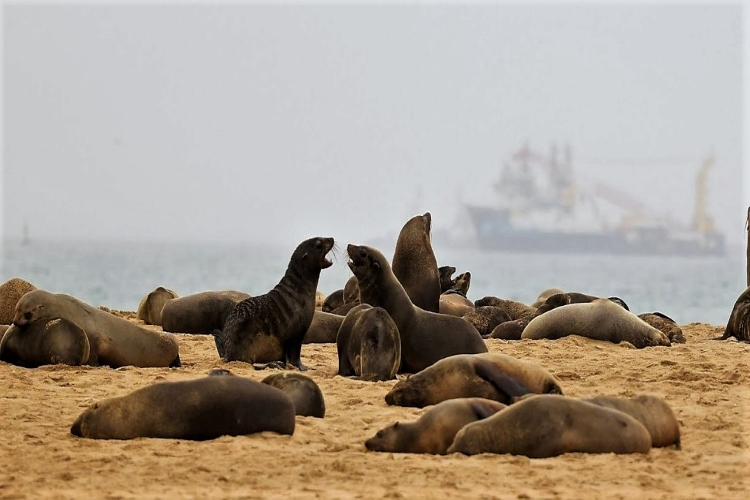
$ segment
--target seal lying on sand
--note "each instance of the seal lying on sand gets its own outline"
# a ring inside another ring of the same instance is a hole
[[[147,324],[161,326],[162,324],[162,310],[167,301],[178,297],[178,293],[160,286],[146,295],[139,304],[136,317]]]
[[[31,291],[37,289],[34,285],[20,278],[12,278],[0,285],[0,324],[5,325],[10,325],[13,321],[16,305],[22,296]]]
[[[457,432],[467,424],[487,418],[505,408],[504,404],[495,401],[479,398],[461,398],[448,400],[440,403],[431,408],[415,422],[397,422],[377,432],[376,435],[366,441],[365,446],[368,450],[382,452],[438,454],[443,455],[452,443]]]
[[[535,363],[510,357],[499,353],[486,353],[472,355],[455,355],[441,360],[417,373],[397,382],[385,398],[387,404],[410,407],[423,407],[456,398],[477,397],[494,400],[508,405],[513,398],[528,393],[563,393],[556,379],[546,370]]]
[[[336,339],[339,364],[338,375],[345,376],[359,376],[362,380],[379,381],[394,379],[401,362],[401,342],[399,332],[393,320],[383,308],[371,306],[367,304],[360,304],[350,311],[342,323]]]
[[[650,325],[659,330],[667,336],[671,343],[686,343],[686,339],[681,329],[673,319],[659,312],[638,314],[638,317]]]
[[[310,378],[299,373],[283,372],[269,375],[260,382],[267,384],[280,390],[289,396],[294,404],[296,415],[320,418],[324,418],[325,414],[325,404],[322,392],[317,384]]]
[[[527,305],[521,302],[490,296],[486,296],[474,302],[475,307],[490,306],[499,307],[509,316],[511,320],[515,320],[525,318],[531,318],[536,311],[536,308]]]
[[[220,356],[228,361],[240,360],[250,363],[262,363],[279,362],[292,365],[302,370],[306,369],[300,358],[303,339],[312,321],[315,308],[315,296],[321,270],[331,266],[332,262],[325,256],[334,246],[333,238],[316,237],[304,241],[294,250],[285,274],[277,285],[266,294],[245,299],[234,306],[227,319],[223,331],[214,331],[216,345]]]
[[[737,299],[733,307],[723,336],[714,340],[724,340],[733,337],[740,341],[750,342],[750,287],[748,287]]]
[[[344,316],[340,315],[316,310],[310,325],[303,339],[303,343],[335,343],[338,332],[341,325],[344,320]]]
[[[412,217],[401,229],[396,245],[391,267],[394,275],[401,284],[414,305],[428,311],[437,313],[439,310],[440,280],[436,258],[433,251],[430,238],[431,228],[431,215],[429,211],[424,214]]]
[[[47,321],[42,320],[20,327],[13,325],[8,327],[0,343],[0,360],[29,368],[35,368],[39,366],[53,364],[82,365],[88,362],[90,351],[90,345],[86,334],[80,327],[65,319],[60,318]]]
[[[96,439],[131,439],[142,437],[199,440],[209,440],[225,435],[234,436],[269,431],[292,436],[295,425],[295,408],[291,399],[279,389],[246,378],[233,376],[210,376],[195,380],[159,383],[144,387],[124,396],[107,399],[94,404],[82,413],[71,426],[71,433],[80,437]]]
[[[481,306],[469,312],[462,317],[473,325],[483,338],[489,336],[497,325],[511,320],[506,312],[501,308],[493,306]]]
[[[88,338],[90,349],[88,364],[95,365],[107,365],[113,368],[130,365],[141,367],[180,367],[178,340],[174,335],[145,328],[85,303],[69,295],[52,293],[38,289],[24,295],[18,303],[13,323],[20,328],[32,323],[60,318],[66,319],[81,328]]]
[[[228,316],[235,304],[251,296],[247,293],[231,290],[223,291],[206,291],[168,300],[164,305],[161,312],[163,330],[176,333],[205,334],[210,334],[215,330],[222,330]]]
[[[669,340],[664,334],[609,299],[598,299],[589,303],[571,304],[551,310],[533,319],[523,330],[522,339],[556,339],[571,335],[578,335],[597,340],[602,340],[617,343],[624,341],[629,342],[637,348],[652,346],[670,346]]]
[[[538,395],[519,401],[487,418],[467,425],[458,432],[447,453],[459,452],[468,455],[488,453],[523,455],[533,458],[548,458],[571,452],[598,453],[648,453],[651,447],[651,437],[647,429],[637,420],[626,413],[573,398],[556,395]]]
[[[467,354],[487,352],[487,348],[482,338],[474,327],[462,318],[426,311],[414,305],[401,284],[393,273],[387,260],[378,250],[365,246],[350,245],[346,249],[351,260],[347,263],[357,277],[359,284],[361,301],[372,306],[384,308],[392,318],[398,329],[401,340],[401,354],[402,362],[400,371],[415,373],[446,357],[456,354]]]

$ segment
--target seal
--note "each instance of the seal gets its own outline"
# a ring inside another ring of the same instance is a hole
[[[522,455],[532,458],[548,458],[571,452],[628,454],[633,453],[648,453],[651,447],[651,437],[647,429],[636,419],[626,413],[573,398],[556,395],[540,395],[527,398],[514,404],[486,419],[468,424],[457,433],[447,453],[459,452],[468,455],[488,453]]]
[[[487,348],[477,330],[467,321],[458,317],[431,312],[414,305],[401,284],[392,271],[386,257],[374,248],[349,244],[347,250],[350,260],[348,264],[358,279],[362,303],[384,308],[392,318],[398,329],[401,339],[401,372],[415,373],[446,357],[456,354],[467,354],[487,352]]]
[[[300,359],[301,349],[304,337],[312,321],[315,307],[315,296],[321,270],[331,266],[332,262],[326,258],[326,254],[333,249],[334,239],[329,237],[314,237],[301,242],[293,253],[285,274],[277,285],[267,293],[240,301],[232,308],[222,331],[214,330],[215,342],[219,355],[227,361],[244,361],[250,363],[269,363],[278,362],[292,365],[301,370],[306,370]]]
[[[686,339],[681,329],[673,319],[660,312],[638,314],[638,317],[650,325],[659,330],[667,336],[671,343],[686,343]]]
[[[338,308],[344,305],[344,289],[338,289],[328,295],[323,303],[321,310],[323,312],[327,312],[329,313]]]
[[[24,295],[17,305],[13,324],[20,327],[36,322],[62,318],[74,323],[84,331],[90,344],[88,364],[95,365],[107,365],[113,368],[130,365],[140,367],[181,367],[177,337],[171,334],[148,329],[83,302],[69,295],[52,293],[38,289]]]
[[[13,321],[16,305],[22,296],[31,291],[37,289],[34,285],[20,278],[12,278],[0,285],[0,324],[5,325],[10,325]]]
[[[164,331],[176,333],[203,334],[210,334],[215,330],[222,330],[228,316],[234,305],[251,296],[247,293],[231,290],[223,291],[206,291],[192,294],[168,300],[164,305],[161,312],[162,318],[162,327]]]
[[[315,310],[311,323],[307,330],[303,339],[303,343],[335,343],[338,332],[341,325],[344,320],[344,316],[336,314],[319,311]]]
[[[456,268],[452,266],[442,266],[438,268],[438,272],[440,285],[441,294],[453,288],[455,281],[451,276],[456,272]]]
[[[664,334],[625,309],[608,299],[597,299],[588,303],[571,304],[551,310],[531,320],[523,330],[522,339],[556,339],[571,335],[578,335],[596,340],[601,340],[616,343],[627,341],[637,348],[642,348],[652,346],[670,346],[670,341]]]
[[[417,215],[408,220],[400,231],[397,241],[391,267],[394,275],[401,284],[414,305],[428,311],[437,313],[439,309],[440,285],[437,262],[431,244],[431,215],[429,211],[422,215]]]
[[[107,399],[96,403],[87,409],[76,419],[71,428],[71,434],[84,438],[126,440],[141,437],[194,440],[210,440],[224,435],[235,436],[269,431],[292,436],[295,425],[295,408],[291,398],[277,388],[239,376],[210,376],[194,380],[159,383],[144,387],[124,396]]]
[[[509,405],[513,398],[529,393],[550,393],[563,394],[557,381],[549,372],[537,364],[529,361],[521,360],[499,353],[485,353],[472,355],[455,355],[439,361],[418,373],[397,382],[385,397],[386,404],[409,407],[423,407],[456,398],[477,397],[494,400]]]
[[[475,307],[473,302],[460,292],[451,290],[440,295],[439,302],[439,312],[442,314],[446,314],[454,316],[462,317],[469,313],[474,311]]]
[[[536,312],[536,308],[531,307],[523,303],[517,301],[504,299],[492,296],[486,296],[481,299],[475,301],[475,307],[490,306],[498,307],[507,313],[511,320],[530,318]]]
[[[90,345],[84,330],[66,319],[58,318],[47,321],[39,321],[20,327],[13,325],[7,328],[0,343],[0,360],[28,368],[35,368],[40,366],[53,364],[82,365],[88,362],[90,351]]]
[[[566,292],[558,294],[554,294],[548,297],[542,304],[538,306],[536,311],[533,316],[534,317],[538,316],[555,308],[570,304],[575,304],[588,303],[601,298],[596,296],[575,292]],[[624,308],[625,310],[629,310],[627,304],[621,299],[617,297],[609,297],[608,299]]]
[[[488,337],[496,326],[504,322],[511,321],[506,312],[501,308],[493,306],[481,306],[469,312],[462,317],[473,325],[483,338]]]
[[[633,417],[645,426],[651,437],[653,447],[662,447],[673,446],[677,449],[681,449],[681,445],[679,425],[672,409],[663,399],[649,395],[639,395],[632,398],[625,398],[609,396],[598,396],[590,398],[584,398],[583,401],[610,408],[623,412]]]
[[[160,286],[143,298],[139,304],[136,317],[147,324],[161,326],[162,324],[162,310],[166,302],[170,300],[178,297],[178,293]]]
[[[354,302],[359,303],[359,291],[358,282],[355,276],[351,276],[347,281],[345,285],[343,290],[344,294],[343,299],[345,304]]]
[[[358,301],[353,301],[355,302],[350,302],[342,305],[331,311],[331,314],[342,316],[346,316],[350,310],[359,305],[361,303]]]
[[[280,390],[290,397],[294,405],[296,415],[320,418],[324,418],[325,414],[325,402],[322,392],[317,384],[310,378],[299,373],[282,372],[270,375],[263,379],[261,382],[276,388]]]
[[[506,340],[520,340],[524,330],[532,318],[520,318],[522,319],[510,320],[497,324],[494,329],[490,332],[489,337],[490,338]]]
[[[550,288],[541,292],[538,296],[534,303],[532,303],[531,307],[536,308],[547,300],[550,296],[563,293],[565,292],[559,288]]]
[[[394,379],[401,362],[401,342],[398,329],[386,310],[380,307],[373,307],[367,304],[360,304],[351,310],[341,324],[336,341],[339,364],[338,375],[345,376],[359,376],[362,380],[373,381],[381,381]]]
[[[723,335],[713,340],[725,340],[731,337],[735,338],[739,341],[750,342],[750,286],[745,291],[740,294],[733,307]]]
[[[467,296],[470,287],[471,279],[471,273],[467,271],[459,275],[455,280],[453,285],[449,291],[454,291],[459,293],[465,297]]]
[[[431,408],[416,421],[407,423],[397,422],[378,431],[376,435],[366,441],[365,446],[369,451],[404,453],[416,453],[442,455],[446,454],[448,448],[452,443],[457,432],[466,425],[490,417],[507,406],[492,400],[478,398],[461,398],[448,400],[440,403]]]

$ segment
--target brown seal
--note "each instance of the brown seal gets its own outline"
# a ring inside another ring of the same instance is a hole
[[[651,447],[651,437],[648,431],[637,419],[623,412],[576,399],[557,395],[538,395],[515,403],[486,419],[469,424],[459,431],[447,453],[457,452],[469,455],[484,453],[523,455],[533,458],[548,458],[571,452],[596,453],[648,453]]]
[[[453,288],[455,284],[455,279],[452,278],[452,275],[456,272],[456,268],[452,266],[442,266],[438,268],[438,272],[440,285],[440,289],[441,293],[445,292]]]
[[[159,383],[144,387],[124,396],[107,399],[96,403],[84,411],[71,426],[71,433],[80,437],[96,439],[132,439],[140,437],[199,440],[210,440],[224,435],[235,436],[269,431],[292,436],[295,425],[295,408],[291,399],[279,389],[246,378],[234,376],[211,376],[195,380]]]
[[[739,341],[750,342],[750,287],[748,287],[738,298],[733,306],[731,313],[724,332],[723,336],[714,340],[725,340],[731,337],[735,338]]]
[[[248,293],[232,290],[223,291],[204,291],[168,300],[162,308],[162,327],[164,331],[176,333],[203,334],[210,334],[215,330],[222,330],[232,308],[240,301],[250,297]]]
[[[328,295],[322,304],[321,311],[329,313],[343,305],[344,305],[344,289],[338,289]]]
[[[18,303],[13,324],[22,327],[32,323],[60,318],[66,319],[81,328],[88,338],[90,349],[88,364],[95,365],[107,365],[113,368],[130,365],[141,367],[180,367],[178,340],[174,335],[145,328],[85,303],[69,295],[52,293],[38,289],[24,295]]]
[[[315,310],[311,323],[307,330],[303,339],[303,343],[335,343],[338,332],[341,325],[344,320],[344,316]]]
[[[65,319],[58,318],[47,321],[39,321],[20,327],[11,325],[5,332],[0,343],[0,360],[29,368],[52,364],[82,365],[87,363],[90,355],[90,344],[84,331],[73,323]]]
[[[520,340],[524,330],[532,318],[522,318],[503,322],[496,325],[494,329],[489,333],[489,338],[507,340]]]
[[[638,317],[650,325],[659,330],[667,336],[671,343],[686,343],[686,339],[681,329],[673,319],[659,312],[638,314]]]
[[[642,348],[652,346],[670,346],[669,340],[662,332],[651,326],[630,312],[608,299],[598,299],[588,303],[571,304],[551,310],[531,320],[523,331],[522,339],[556,339],[571,335],[577,335],[593,339],[616,343],[627,341],[637,348]]]
[[[331,314],[342,316],[342,317],[347,315],[349,311],[359,305],[360,305],[360,301],[353,301],[355,302],[350,302],[342,305],[331,311]]]
[[[649,395],[640,395],[632,398],[625,398],[609,396],[599,396],[582,399],[584,401],[614,409],[630,415],[643,424],[651,436],[653,447],[664,447],[674,445],[677,450],[681,448],[679,424],[671,408],[663,399]]]
[[[397,382],[384,399],[390,405],[413,407],[423,407],[454,398],[477,397],[494,400],[508,405],[513,398],[528,393],[563,393],[556,379],[545,369],[533,362],[518,359],[499,353],[485,353],[473,355],[455,355],[439,361],[418,373]]]
[[[343,289],[344,293],[344,304],[355,302],[359,303],[359,291],[358,282],[355,276],[351,276],[347,281]]]
[[[394,379],[401,362],[401,343],[398,329],[386,310],[380,307],[373,307],[367,304],[360,304],[351,310],[342,323],[336,341],[339,364],[338,375],[345,376],[359,376],[362,380],[379,381]]]
[[[219,355],[227,361],[237,360],[252,363],[275,363],[290,364],[302,370],[306,369],[300,358],[303,339],[312,321],[315,308],[315,296],[321,270],[331,266],[332,262],[326,258],[326,254],[333,249],[334,238],[317,237],[306,240],[299,244],[293,253],[285,274],[277,285],[268,293],[240,301],[232,308],[222,331],[214,330],[215,341]]]
[[[428,311],[437,313],[439,310],[440,280],[437,263],[431,244],[431,215],[429,211],[424,214],[415,216],[405,223],[400,232],[397,241],[391,267],[393,273],[401,284],[414,305]]]
[[[475,301],[475,307],[490,306],[498,307],[507,313],[511,320],[526,318],[531,318],[536,311],[536,308],[527,305],[521,302],[499,298],[492,296],[486,296],[481,299]]]
[[[146,324],[162,326],[162,310],[166,302],[170,300],[178,297],[178,293],[160,286],[142,298],[137,310],[137,319],[143,320]]]
[[[442,314],[447,314],[455,316],[462,317],[475,310],[474,303],[464,295],[456,291],[449,291],[441,294],[439,301],[439,312]]]
[[[488,337],[494,328],[501,323],[509,321],[510,319],[506,312],[501,308],[493,306],[481,306],[469,312],[462,317],[473,325],[483,337]]]
[[[280,390],[289,396],[294,404],[295,414],[301,416],[307,416],[319,418],[324,418],[325,414],[325,404],[323,395],[318,385],[310,378],[299,373],[283,372],[269,375],[260,382],[267,384]]]
[[[13,321],[16,305],[22,296],[27,293],[36,289],[34,285],[20,278],[13,278],[0,285],[0,324],[6,325],[10,325]]]
[[[534,303],[531,304],[531,307],[536,308],[546,301],[550,296],[563,293],[565,292],[559,288],[550,288],[541,292],[538,296]]]
[[[444,455],[451,444],[457,432],[466,425],[490,417],[507,406],[503,404],[492,400],[478,398],[461,398],[444,401],[427,410],[416,422],[397,422],[378,431],[376,435],[366,441],[365,446],[369,451],[404,453],[418,453]]]
[[[402,363],[399,371],[415,373],[446,357],[456,354],[467,354],[487,352],[487,348],[482,338],[474,327],[462,318],[427,311],[413,304],[403,287],[393,273],[387,260],[378,250],[365,246],[349,245],[346,249],[351,260],[347,263],[358,279],[362,303],[384,308],[392,318],[398,329],[401,340],[401,353]]]

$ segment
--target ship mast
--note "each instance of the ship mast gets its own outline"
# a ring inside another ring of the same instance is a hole
[[[713,154],[710,154],[703,163],[698,173],[696,180],[696,188],[694,214],[692,224],[692,228],[703,234],[711,233],[715,231],[714,221],[706,211],[706,194],[708,174],[714,162]]]

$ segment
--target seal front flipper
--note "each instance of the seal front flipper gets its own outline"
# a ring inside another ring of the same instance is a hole
[[[487,418],[507,407],[505,404],[490,400],[472,399],[471,403],[471,407],[474,414],[480,421]]]
[[[214,338],[216,347],[220,358],[225,359],[226,353],[224,337],[223,331],[218,329],[214,329],[211,334]]]
[[[513,398],[521,396],[530,392],[527,388],[516,379],[510,376],[494,363],[490,361],[477,357],[474,361],[475,373],[481,378],[493,385],[501,394],[505,396],[505,401],[510,402]]]

